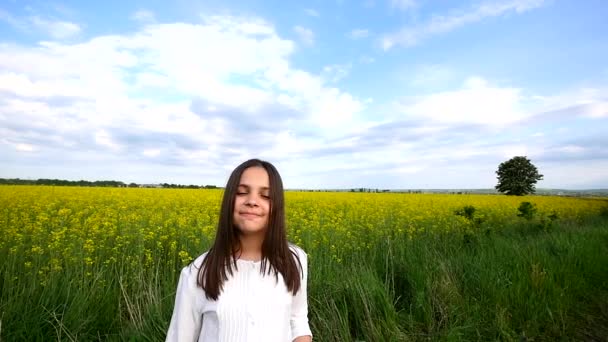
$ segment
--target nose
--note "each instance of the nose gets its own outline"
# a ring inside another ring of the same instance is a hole
[[[258,206],[257,201],[253,195],[249,195],[245,203],[245,205],[252,207],[254,207]]]

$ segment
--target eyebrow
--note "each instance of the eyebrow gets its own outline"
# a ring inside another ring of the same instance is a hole
[[[249,189],[252,187],[246,184],[239,184],[238,187],[243,187],[247,189]],[[271,188],[267,187],[262,187],[259,189],[264,190],[268,190]]]

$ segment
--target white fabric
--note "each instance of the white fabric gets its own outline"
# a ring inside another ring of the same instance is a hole
[[[261,262],[237,260],[237,269],[223,285],[223,289],[217,301],[206,299],[203,289],[197,286],[197,275],[205,254],[201,255],[190,265],[182,269],[179,280],[174,309],[166,340],[168,342],[231,342],[246,341],[283,342],[290,341],[300,336],[312,335],[308,322],[307,287],[307,256],[303,250],[294,246],[290,246],[298,255],[302,265],[304,276],[301,280],[301,289],[294,295],[288,291],[280,273],[277,282],[274,273],[264,275],[260,273]]]

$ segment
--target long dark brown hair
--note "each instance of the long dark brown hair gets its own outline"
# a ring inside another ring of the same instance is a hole
[[[204,291],[208,299],[217,300],[223,288],[223,284],[237,268],[235,252],[240,249],[239,229],[234,225],[233,218],[235,199],[241,176],[246,169],[253,167],[260,167],[265,169],[269,177],[269,185],[270,209],[268,225],[262,246],[261,272],[265,275],[273,273],[278,282],[278,273],[282,275],[287,288],[294,294],[300,289],[301,283],[302,265],[295,251],[288,247],[286,232],[283,185],[279,173],[271,163],[257,159],[251,159],[241,164],[231,173],[224,192],[216,235],[214,243],[206,255],[198,272],[197,283]]]

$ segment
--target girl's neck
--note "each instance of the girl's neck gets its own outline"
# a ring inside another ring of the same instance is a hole
[[[262,259],[262,244],[264,239],[264,235],[240,235],[240,250],[237,252],[236,257],[243,260],[250,260],[257,261]]]

